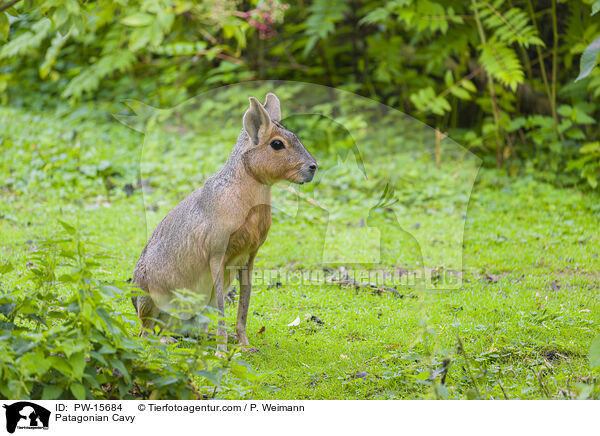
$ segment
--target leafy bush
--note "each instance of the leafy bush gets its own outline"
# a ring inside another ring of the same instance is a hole
[[[580,176],[586,179],[591,187],[596,188],[598,187],[600,175],[600,142],[597,141],[586,143],[579,149],[580,157],[569,162],[568,169],[576,169],[580,171]]]
[[[283,79],[318,83],[343,88],[375,99],[420,118],[471,148],[490,166],[507,166],[511,173],[533,170],[545,179],[564,185],[583,183],[597,190],[598,173],[591,163],[581,163],[579,150],[599,135],[598,124],[587,124],[580,134],[576,126],[566,126],[561,107],[577,108],[586,105],[585,114],[595,120],[599,115],[600,69],[594,68],[599,50],[598,0],[535,2],[530,0],[458,1],[378,1],[322,0],[285,4],[279,0],[251,1],[239,6],[236,2],[133,1],[71,2],[31,0],[8,7],[0,5],[0,37],[7,41],[0,49],[0,99],[11,104],[37,108],[55,105],[57,101],[66,100],[73,104],[87,100],[118,101],[129,97],[160,106],[172,106],[203,91],[223,85],[255,79]],[[580,57],[580,76],[575,65]]]
[[[38,242],[27,263],[26,273],[16,281],[11,290],[3,289],[0,295],[0,398],[21,399],[83,399],[142,398],[197,399],[216,396],[240,398],[252,393],[261,377],[231,351],[228,359],[216,358],[214,344],[186,338],[176,345],[163,345],[155,335],[143,340],[132,333],[138,324],[135,315],[114,309],[123,298],[129,299],[133,291],[123,291],[125,284],[120,287],[94,279],[95,271],[106,256],[90,249],[95,247],[68,223],[60,222],[64,230],[51,239]],[[0,272],[10,274],[16,267],[5,264],[0,267]]]

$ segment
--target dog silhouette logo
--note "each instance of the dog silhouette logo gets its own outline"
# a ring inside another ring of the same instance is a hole
[[[17,402],[10,405],[4,405],[6,416],[6,428],[9,433],[14,433],[17,428],[22,429],[48,429],[50,416],[51,412],[43,407],[31,402],[21,401],[23,402]]]

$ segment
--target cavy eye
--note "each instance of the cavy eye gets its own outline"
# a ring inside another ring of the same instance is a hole
[[[284,143],[280,140],[277,139],[270,142],[270,146],[275,150],[281,150],[285,148],[285,147]]]

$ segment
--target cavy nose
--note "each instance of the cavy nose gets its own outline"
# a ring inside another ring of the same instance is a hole
[[[315,173],[318,167],[316,163],[312,163],[314,164],[309,165],[309,170],[314,173],[314,171]]]

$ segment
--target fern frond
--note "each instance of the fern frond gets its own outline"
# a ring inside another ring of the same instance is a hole
[[[482,65],[487,73],[498,80],[504,85],[515,91],[518,84],[523,82],[524,76],[522,66],[514,50],[508,46],[505,42],[498,40],[495,36],[488,40],[486,44],[483,44],[479,59],[480,64]]]
[[[447,100],[442,95],[437,95],[432,87],[429,87],[421,89],[417,92],[410,95],[410,100],[415,106],[419,112],[430,112],[441,116],[450,111],[451,107]]]
[[[516,43],[524,47],[528,47],[531,45],[539,45],[544,46],[544,42],[540,39],[536,28],[530,24],[530,20],[528,14],[519,8],[514,7],[504,12],[500,12],[499,8],[503,2],[502,0],[497,0],[492,4],[486,0],[478,2],[476,6],[483,24],[486,29],[490,30],[495,37],[508,44]]]
[[[43,62],[39,68],[39,74],[41,78],[46,78],[51,69],[55,65],[58,54],[61,49],[69,38],[70,32],[63,36],[58,31],[53,38],[49,48],[46,52]]]
[[[42,42],[48,35],[52,27],[52,22],[47,18],[43,18],[31,27],[31,31],[26,31],[4,45],[0,51],[0,59],[15,57],[21,55],[26,55],[31,50],[40,46]]]
[[[345,14],[349,12],[349,8],[346,0],[317,0],[308,8],[310,14],[306,22],[306,34],[310,37],[304,49],[304,55],[307,55],[318,41],[326,38],[335,31],[335,25],[344,18]]]
[[[382,23],[390,19],[391,14],[389,8],[385,7],[378,7],[373,10],[360,20],[358,24],[360,25],[369,24],[375,24]]]

